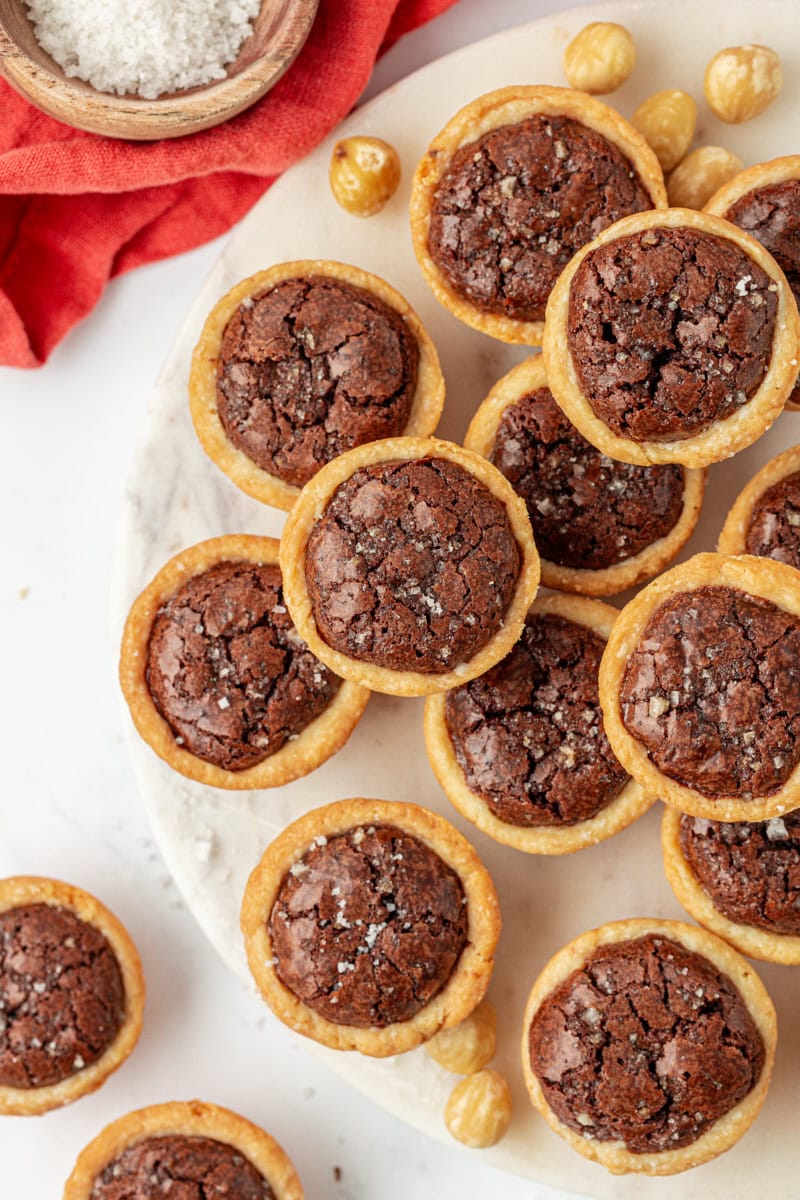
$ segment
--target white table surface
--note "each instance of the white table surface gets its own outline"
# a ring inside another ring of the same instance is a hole
[[[300,1171],[309,1200],[464,1200],[489,1194],[509,1200],[545,1200],[557,1193],[495,1172],[474,1152],[438,1144],[408,1129],[348,1088],[265,1018],[263,1005],[223,966],[183,905],[153,845],[123,745],[123,714],[115,677],[117,649],[109,633],[108,592],[118,513],[147,399],[163,359],[206,273],[220,251],[222,240],[183,256],[136,272],[112,283],[98,308],[37,373],[0,369],[2,412],[0,615],[5,683],[0,689],[0,724],[4,757],[0,836],[0,876],[30,872],[61,877],[93,891],[124,920],[141,949],[149,992],[144,1034],[132,1058],[97,1094],[39,1119],[0,1118],[0,1198],[11,1200],[57,1200],[78,1151],[111,1119],[144,1104],[198,1097],[234,1108],[267,1128],[282,1142]],[[463,0],[438,21],[403,40],[379,65],[367,94],[374,94],[431,59],[492,32],[566,7],[562,0]]]

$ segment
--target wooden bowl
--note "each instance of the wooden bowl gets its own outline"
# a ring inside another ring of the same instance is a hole
[[[307,38],[320,0],[263,0],[252,34],[244,44],[236,61],[228,65],[226,78],[203,86],[147,100],[133,95],[119,96],[101,92],[81,80],[66,76],[62,68],[39,46],[23,0],[0,0],[0,73],[22,95],[43,112],[77,128],[112,137],[139,140],[151,140],[181,136],[215,126],[251,106],[273,86],[293,62]]]

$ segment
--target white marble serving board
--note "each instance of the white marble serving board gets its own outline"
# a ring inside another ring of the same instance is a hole
[[[284,259],[326,257],[352,262],[385,277],[415,305],[439,348],[449,392],[440,434],[458,440],[488,387],[525,353],[467,329],[442,309],[429,293],[413,260],[406,217],[411,175],[430,138],[460,106],[487,90],[515,82],[562,84],[560,59],[567,40],[590,19],[623,21],[637,38],[637,71],[613,100],[626,116],[650,91],[680,85],[700,100],[699,139],[733,148],[748,163],[800,150],[800,132],[795,134],[800,70],[795,53],[800,6],[793,0],[625,0],[574,10],[496,35],[423,68],[353,114],[336,134],[378,134],[396,145],[405,171],[400,190],[380,216],[365,221],[348,216],[333,202],[326,179],[332,138],[277,183],[239,227],[197,299],[153,394],[124,517],[114,588],[114,619],[120,629],[131,600],[169,556],[193,542],[227,532],[279,534],[284,516],[244,496],[205,458],[193,433],[187,410],[187,377],[190,353],[209,308],[239,278]],[[198,921],[232,970],[248,978],[238,927],[239,904],[246,877],[272,836],[303,811],[352,794],[415,801],[448,815],[475,843],[499,887],[505,924],[490,994],[500,1013],[497,1065],[511,1080],[516,1110],[510,1132],[498,1146],[484,1153],[496,1166],[597,1198],[795,1199],[800,1189],[793,1179],[800,1044],[800,1018],[796,1013],[800,976],[792,968],[759,968],[779,1010],[780,1046],[774,1083],[759,1122],[738,1147],[714,1163],[672,1180],[615,1179],[570,1151],[531,1110],[522,1084],[518,1046],[524,1000],[535,976],[554,950],[588,927],[613,919],[645,915],[682,917],[661,872],[658,809],[611,841],[567,858],[530,857],[494,844],[452,813],[426,761],[421,730],[422,702],[375,696],[346,749],[310,777],[272,792],[225,793],[185,781],[160,762],[131,732],[130,749],[141,792],[163,854]],[[338,1074],[386,1108],[434,1137],[447,1138],[441,1112],[454,1079],[419,1050],[390,1061],[317,1050]],[[768,43],[783,52],[786,77],[784,92],[772,109],[748,126],[730,128],[713,119],[702,102],[702,73],[708,58],[720,47],[747,41]],[[712,548],[734,495],[761,464],[800,436],[800,415],[786,414],[755,448],[712,470],[703,517],[686,553]]]

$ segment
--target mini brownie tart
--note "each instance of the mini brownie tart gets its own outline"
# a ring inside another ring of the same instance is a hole
[[[538,586],[539,562],[525,505],[502,474],[482,457],[453,444],[430,438],[397,438],[358,447],[330,463],[308,483],[285,524],[280,551],[286,601],[297,630],[316,655],[336,673],[380,692],[399,695],[422,695],[446,690],[480,674],[498,662],[517,640]]]
[[[550,86],[512,86],[483,95],[458,112],[432,142],[414,177],[411,202],[411,227],[415,252],[424,276],[439,301],[463,322],[500,340],[535,345],[541,343],[547,298],[560,272],[577,249],[619,218],[644,209],[667,207],[662,171],[654,154],[639,133],[614,110],[581,92]]]
[[[607,637],[618,612],[600,601],[570,596],[550,595],[536,599],[519,641],[503,661],[475,680],[425,701],[425,740],[430,763],[442,788],[458,811],[493,839],[530,853],[568,853],[608,838],[640,816],[654,802],[616,761],[604,733],[596,677]]]
[[[332,1048],[382,1057],[407,1051],[465,1019],[483,998],[489,983],[501,922],[495,887],[471,845],[445,819],[416,805],[352,798],[309,812],[287,828],[269,847],[249,879],[242,904],[241,923],[250,970],[262,994],[277,1017],[294,1030]]]
[[[277,787],[309,773],[342,747],[360,718],[369,698],[369,690],[341,680],[318,661],[297,634],[285,605],[276,539],[235,534],[198,543],[170,559],[136,600],[126,622],[121,651],[120,682],[138,732],[160,757],[185,777],[228,790]]]
[[[749,964],[725,942],[706,931],[677,921],[634,919],[610,923],[576,938],[550,959],[534,985],[527,1003],[522,1036],[522,1065],[530,1099],[551,1127],[577,1152],[617,1174],[669,1175],[700,1165],[729,1149],[749,1128],[764,1102],[773,1066],[777,1033],[774,1007],[765,988]]]
[[[640,592],[622,611],[609,638],[600,667],[600,697],[607,736],[619,761],[646,790],[691,815],[723,821],[764,821],[800,806],[800,571],[769,559],[700,554],[665,573]]]
[[[37,1115],[69,1103],[96,1090],[131,1054],[141,1031],[146,988],[137,951],[124,926],[96,898],[78,888],[53,879],[21,876],[0,880],[0,1114]]]
[[[517,365],[494,386],[473,417],[464,445],[494,462],[526,502],[541,562],[543,586],[586,595],[610,595],[654,576],[672,561],[696,527],[705,488],[705,472],[671,464],[646,468],[616,461],[594,448],[567,419],[548,389],[543,359],[540,354]]]
[[[435,432],[446,394],[437,352],[418,316],[400,294],[379,278],[353,266],[322,260],[286,262],[251,276],[231,289],[210,312],[194,354],[190,379],[190,407],[196,431],[206,453],[244,492],[267,504],[289,510],[304,485],[327,461],[357,445],[400,434],[425,435]]]
[[[800,340],[800,321],[794,297],[780,267],[760,243],[730,223],[706,213],[678,208],[639,214],[616,223],[577,253],[561,275],[549,298],[543,351],[551,391],[569,418],[592,444],[618,460],[641,465],[677,462],[697,468],[725,459],[754,442],[779,415],[795,381]]]
[[[733,555],[750,554],[774,559],[800,569],[800,447],[793,447],[767,462],[742,491],[729,512],[719,539],[718,548],[721,553]]]
[[[683,814],[666,806],[662,824],[662,845],[666,876],[679,901],[695,920],[736,947],[740,952],[763,960],[788,965],[800,964],[800,813],[790,813],[762,822],[718,822]]]
[[[65,1186],[63,1200],[160,1200],[164,1197],[225,1197],[231,1200],[303,1200],[304,1192],[292,1163],[278,1143],[263,1130],[231,1110],[194,1100],[161,1104],[128,1113],[105,1127],[81,1153]]]
[[[740,172],[714,194],[705,207],[705,211],[724,218],[741,228],[765,246],[784,272],[796,300],[800,302],[800,155],[792,155],[757,164]],[[800,409],[800,386],[797,381],[786,405],[792,409]]]

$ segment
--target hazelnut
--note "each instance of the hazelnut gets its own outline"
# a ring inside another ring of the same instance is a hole
[[[594,22],[584,27],[567,46],[563,61],[564,74],[571,87],[595,94],[605,94],[615,91],[629,78],[635,64],[636,54],[634,39],[624,26],[610,22]]]
[[[723,49],[712,58],[706,69],[704,80],[705,97],[712,111],[722,120],[729,123],[741,123],[758,115],[776,98],[782,87],[783,77],[780,59],[776,52],[768,47],[759,45],[745,45]]]
[[[495,1070],[486,1069],[470,1075],[460,1081],[452,1091],[445,1107],[445,1122],[449,1132],[454,1138],[470,1148],[485,1148],[495,1144],[507,1133],[512,1113],[512,1104],[509,1086],[504,1076]]]
[[[694,150],[673,170],[667,182],[668,199],[671,206],[698,209],[702,209],[714,193],[725,183],[742,169],[743,163],[736,155],[721,147],[705,146]]]
[[[664,172],[670,172],[686,155],[694,135],[698,108],[692,97],[680,89],[666,89],[651,95],[633,113],[631,122],[654,151]]]
[[[467,1019],[454,1027],[442,1030],[427,1043],[425,1048],[430,1057],[446,1069],[457,1074],[468,1075],[486,1066],[494,1056],[496,1048],[496,1012],[491,1003],[485,999]]]
[[[333,148],[329,171],[330,186],[336,201],[347,211],[354,215],[367,217],[378,213],[398,188],[401,172],[400,162],[396,151],[390,144],[378,138],[359,136],[339,140]]]

